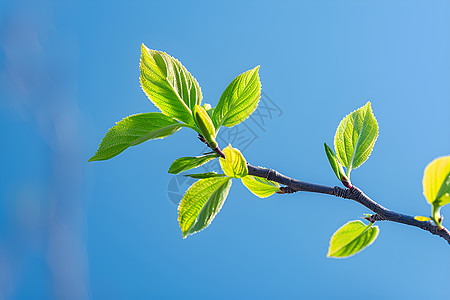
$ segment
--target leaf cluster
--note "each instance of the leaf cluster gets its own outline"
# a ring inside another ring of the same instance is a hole
[[[282,193],[279,183],[248,174],[247,161],[239,150],[229,145],[222,151],[216,140],[217,134],[222,126],[233,127],[248,118],[257,108],[261,94],[261,86],[258,66],[241,74],[234,79],[223,92],[215,108],[207,103],[202,104],[202,92],[199,84],[192,74],[176,59],[164,52],[150,49],[141,45],[140,80],[142,89],[149,99],[160,111],[131,115],[116,123],[104,136],[94,156],[89,161],[106,160],[116,156],[128,148],[150,140],[168,137],[184,127],[193,131],[214,151],[200,156],[178,158],[170,165],[168,173],[177,174],[194,169],[218,158],[223,173],[210,172],[184,175],[198,180],[188,188],[180,202],[178,209],[178,221],[184,238],[208,227],[222,208],[229,193],[233,180],[240,180],[256,197],[265,198],[277,193]],[[364,106],[352,112],[342,119],[337,128],[334,139],[334,150],[324,143],[325,152],[334,173],[344,186],[351,189],[352,185],[350,178],[351,172],[361,166],[370,156],[378,136],[378,124],[373,112],[371,103],[367,102]],[[433,210],[430,217],[416,216],[415,219],[421,222],[433,222],[441,229],[443,217],[439,214],[441,207],[450,203],[450,156],[436,158],[425,168],[423,180],[423,194]],[[366,225],[361,221],[357,220],[348,222],[336,231],[331,238],[327,256],[339,258],[354,255],[373,243],[379,234],[379,228],[371,223]],[[370,214],[366,219],[370,220]]]

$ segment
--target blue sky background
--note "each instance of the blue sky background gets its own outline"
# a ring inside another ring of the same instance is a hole
[[[348,221],[358,219],[370,211],[350,201],[317,194],[276,195],[264,200],[255,197],[236,181],[220,214],[206,230],[183,241],[178,224],[174,195],[189,186],[167,172],[170,163],[178,157],[201,154],[203,147],[186,128],[167,139],[147,142],[105,162],[87,163],[107,129],[131,113],[157,111],[138,86],[140,43],[176,56],[200,82],[205,101],[214,104],[233,77],[259,64],[265,103],[276,110],[258,109],[260,116],[241,126],[253,140],[243,151],[249,163],[270,167],[301,180],[330,185],[338,185],[323,152],[323,141],[331,145],[338,122],[348,113],[371,100],[381,132],[369,161],[352,173],[353,183],[386,207],[413,215],[430,215],[430,208],[422,195],[422,178],[424,166],[437,156],[450,154],[450,2],[444,1],[310,1],[275,2],[137,1],[35,2],[3,1],[0,6],[0,121],[2,143],[0,193],[0,299],[359,299],[364,296],[379,299],[448,299],[450,295],[450,247],[442,240],[418,229],[391,223],[380,223],[380,238],[370,247],[350,259],[336,260],[326,258],[329,238],[335,230]],[[231,135],[220,140],[223,148],[229,140],[238,148]]]

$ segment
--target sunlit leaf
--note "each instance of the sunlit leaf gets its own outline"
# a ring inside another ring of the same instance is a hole
[[[325,151],[330,164],[335,174],[340,181],[349,181],[349,180],[345,174],[345,173],[342,166],[339,161],[334,151],[325,143],[324,142]]]
[[[370,101],[366,105],[346,116],[340,123],[337,129],[334,142],[337,156],[340,162],[347,170],[347,175],[348,177],[352,169],[356,169],[364,163],[370,155],[378,135],[378,124],[373,114]]]
[[[216,177],[212,178],[202,179],[193,184],[184,195],[177,210],[179,214],[178,219],[184,238],[205,228],[210,224],[223,205],[231,186],[231,178],[227,177]]]
[[[142,43],[141,49],[140,76],[140,80],[142,88],[152,102],[165,114],[190,125],[195,126],[194,122],[192,112],[195,105],[201,103],[202,96],[200,86],[196,80],[178,60],[163,52],[149,49]]]
[[[198,167],[219,156],[216,154],[207,154],[209,155],[205,155],[193,157],[182,157],[174,161],[170,167],[168,171],[168,173],[175,174]]]
[[[327,256],[329,257],[340,258],[348,257],[354,255],[373,243],[373,241],[377,238],[379,231],[378,227],[372,225],[372,223],[366,226],[362,221],[352,221],[347,223],[336,231],[331,238]]]
[[[261,93],[261,85],[258,72],[259,70],[259,65],[253,69],[243,73],[234,79],[225,90],[220,98],[218,103],[214,110],[212,119],[217,132],[221,126],[231,127],[242,122],[250,116],[257,107]]]
[[[261,198],[265,198],[270,196],[279,190],[280,185],[276,182],[270,181],[264,178],[248,175],[246,176],[241,178],[242,183],[249,189],[252,193]]]
[[[88,160],[90,161],[107,160],[119,154],[129,147],[134,146],[151,139],[158,139],[166,137],[178,131],[183,125],[172,118],[160,113],[143,113],[141,114],[131,115],[118,122],[107,132],[100,145],[95,155]]]
[[[238,149],[234,148],[229,144],[223,151],[225,155],[225,159],[220,157],[220,164],[223,171],[227,176],[235,178],[242,178],[248,174],[247,164],[245,159],[241,153]]]
[[[206,111],[203,107],[199,105],[195,105],[193,115],[196,126],[208,145],[211,149],[215,149],[218,145],[216,141],[216,133],[214,125],[210,117]]]
[[[436,159],[426,166],[424,173],[423,180],[423,192],[426,198],[429,203],[439,207],[450,203],[450,156],[444,156]]]

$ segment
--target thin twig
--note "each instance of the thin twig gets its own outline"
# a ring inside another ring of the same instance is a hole
[[[221,149],[217,146],[213,148],[200,133],[198,136],[198,139],[202,142],[212,150],[220,156],[220,157],[225,158],[225,156]]]
[[[380,221],[391,221],[417,227],[443,238],[450,244],[450,232],[445,228],[440,229],[437,225],[430,221],[419,221],[408,215],[406,215],[392,211],[382,206],[364,194],[361,190],[354,186],[350,188],[332,187],[314,184],[301,181],[291,178],[279,173],[275,170],[252,166],[248,164],[248,174],[254,176],[261,177],[287,186],[280,188],[280,194],[302,191],[326,194],[347,199],[353,200],[359,203],[374,212],[375,214],[366,218],[371,222]]]

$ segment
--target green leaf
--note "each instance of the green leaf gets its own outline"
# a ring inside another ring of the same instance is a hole
[[[247,163],[245,159],[241,153],[238,149],[234,148],[229,144],[223,151],[225,155],[225,159],[221,157],[219,159],[221,167],[223,171],[227,176],[235,178],[242,178],[248,174]]]
[[[218,177],[226,177],[226,175],[224,174],[218,174],[215,172],[208,172],[204,173],[192,174],[187,174],[183,176],[199,179],[209,178]]]
[[[216,133],[214,125],[210,117],[206,111],[203,107],[199,105],[195,105],[193,113],[195,123],[199,133],[203,136],[208,146],[212,149],[214,149],[218,147],[215,137],[216,137]]]
[[[183,125],[172,118],[160,113],[143,113],[129,116],[116,123],[106,134],[101,143],[95,155],[88,160],[91,161],[107,160],[119,154],[129,147],[134,146],[151,139],[158,139],[166,137],[178,131]]]
[[[430,219],[432,218],[421,216],[415,216],[414,219],[418,221],[424,222],[432,220]]]
[[[444,156],[436,159],[426,166],[424,173],[423,180],[423,191],[424,195],[429,203],[440,207],[449,203],[450,203],[450,156]]]
[[[348,115],[340,122],[335,135],[334,143],[337,156],[342,164],[347,170],[347,176],[348,178],[352,169],[356,169],[364,163],[370,155],[378,135],[378,124],[373,114],[370,101],[366,105]]]
[[[219,156],[216,154],[207,154],[209,155],[205,155],[193,157],[182,157],[174,161],[170,167],[168,171],[168,173],[175,174],[198,167]]]
[[[217,105],[214,110],[212,119],[217,132],[221,126],[231,127],[242,122],[251,115],[258,105],[261,93],[261,86],[258,72],[259,70],[259,65],[253,69],[241,74],[232,81],[222,94]]]
[[[248,175],[240,179],[242,182],[252,193],[261,198],[265,198],[270,196],[279,190],[280,185],[274,181],[270,181],[264,178]]]
[[[210,108],[206,110],[207,113],[210,118],[212,119],[213,113],[215,108]],[[217,130],[216,131],[217,133]]]
[[[333,235],[330,241],[330,245],[328,251],[327,257],[332,257],[339,258],[348,257],[354,255],[373,243],[373,241],[377,238],[379,231],[378,226],[373,226],[373,222],[366,226],[362,221],[352,221],[347,223],[336,231]]]
[[[324,142],[325,151],[330,164],[333,170],[337,177],[340,181],[345,181],[349,182],[349,180],[345,174],[345,173],[342,166],[338,160],[338,159],[334,151],[325,143]]]
[[[449,203],[450,203],[450,156],[444,156],[436,159],[426,166],[423,178],[423,192],[427,200],[432,206],[432,218],[438,227],[442,229],[442,219],[440,212],[441,207]]]
[[[195,126],[192,114],[194,106],[201,103],[202,96],[200,86],[196,80],[178,60],[163,52],[149,49],[142,43],[141,50],[142,54],[140,64],[140,81],[143,90],[151,101],[165,114],[192,126]]]
[[[215,177],[213,178],[202,179],[196,182],[188,189],[179,205],[178,210],[179,214],[178,219],[183,234],[183,238],[200,231],[210,225],[210,224],[223,205],[231,186],[231,178],[227,177]]]

